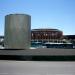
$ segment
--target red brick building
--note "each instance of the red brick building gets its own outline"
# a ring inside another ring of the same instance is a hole
[[[31,39],[34,40],[38,40],[38,41],[40,40],[45,41],[43,40],[47,41],[56,40],[61,40],[63,35],[63,32],[57,29],[32,29],[31,34]]]

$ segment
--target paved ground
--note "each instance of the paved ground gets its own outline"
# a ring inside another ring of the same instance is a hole
[[[54,48],[56,49],[52,48],[37,48],[39,49],[35,49],[23,50],[15,50],[11,49],[7,50],[0,50],[0,55],[42,55],[40,56],[45,55],[75,55],[75,49],[58,49]]]
[[[49,62],[43,61],[45,62],[35,61],[14,61],[0,60],[0,75],[75,75],[75,62]]]

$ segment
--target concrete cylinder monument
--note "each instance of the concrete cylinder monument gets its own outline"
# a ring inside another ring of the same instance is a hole
[[[5,18],[5,32],[4,43],[4,47],[7,49],[29,49],[30,47],[31,33],[31,16],[26,14],[8,14],[10,15],[6,15]]]

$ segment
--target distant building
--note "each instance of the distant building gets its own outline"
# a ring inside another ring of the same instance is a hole
[[[70,42],[75,43],[75,35],[63,35],[63,32],[57,29],[32,29],[31,32],[31,41],[40,41],[53,42],[68,42],[66,43]],[[3,38],[4,40],[4,36],[0,36],[0,44],[4,43]],[[1,40],[2,40],[2,41],[1,42]]]
[[[4,36],[0,36],[0,45],[3,45],[4,41]]]
[[[75,43],[75,35],[63,35],[63,39],[65,39],[70,42]]]
[[[0,36],[0,39],[4,39],[4,36]]]
[[[75,35],[64,35],[63,37],[68,40],[75,40]]]
[[[62,40],[63,34],[63,32],[57,29],[32,29],[31,33],[31,37],[32,41],[51,41],[49,42],[53,41]]]

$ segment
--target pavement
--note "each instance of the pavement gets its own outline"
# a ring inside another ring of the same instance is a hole
[[[21,49],[23,50],[19,49],[20,50],[16,49],[5,49],[7,50],[3,49],[0,49],[0,55],[28,55],[26,56],[30,55],[34,55],[32,56],[36,55],[34,56],[38,55],[45,56],[56,56],[60,55],[58,56],[71,55],[71,56],[74,55],[75,57],[75,49],[64,49],[50,48],[40,48],[36,49],[27,49],[25,50]]]
[[[54,62],[50,62],[44,61],[45,62],[35,61],[12,61],[4,60],[0,60],[0,75],[75,75],[75,62],[56,62],[58,61]]]

